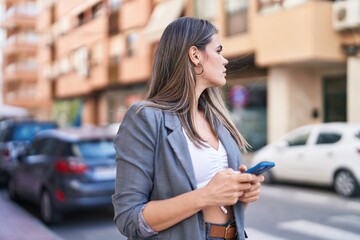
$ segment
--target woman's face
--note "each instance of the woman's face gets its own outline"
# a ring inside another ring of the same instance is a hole
[[[222,49],[219,38],[218,34],[214,34],[211,41],[207,44],[205,50],[202,54],[200,63],[203,65],[204,71],[202,74],[197,76],[198,80],[201,84],[204,89],[208,87],[217,87],[225,85],[226,81],[225,76],[226,78],[226,70],[225,66],[228,64],[228,60],[223,57],[221,53]]]

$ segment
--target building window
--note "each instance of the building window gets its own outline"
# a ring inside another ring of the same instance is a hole
[[[217,0],[196,0],[195,5],[195,16],[199,18],[206,19],[212,22],[214,22],[216,15],[217,12],[216,5]]]
[[[100,2],[96,4],[91,8],[91,17],[92,19],[97,17],[101,15],[103,12],[103,6],[102,2]]]
[[[248,13],[248,1],[228,0],[226,0],[225,10],[226,12],[226,35],[229,36],[236,34],[242,33],[247,31],[248,19],[247,21]]]
[[[78,21],[78,26],[80,26],[84,24],[85,22],[85,12],[80,13],[77,17]]]
[[[109,6],[110,12],[117,12],[121,6],[122,0],[109,0],[108,4]]]
[[[138,33],[134,32],[132,32],[128,34],[126,38],[126,53],[128,57],[129,57],[133,56],[135,52],[135,48],[138,38]]]
[[[336,121],[345,122],[347,121],[347,113],[346,109],[347,103],[346,91],[347,87],[346,82],[346,76],[335,76],[333,77],[325,77],[323,80],[323,91],[324,113],[324,122],[332,122]]]
[[[85,47],[81,47],[75,51],[73,56],[74,66],[75,71],[81,76],[85,78],[87,78],[89,75],[89,49]]]
[[[104,52],[102,43],[100,42],[94,45],[91,51],[91,64],[94,65],[101,64],[101,63],[103,60],[103,56]]]

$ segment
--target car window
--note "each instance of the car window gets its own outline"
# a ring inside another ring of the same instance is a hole
[[[338,142],[341,138],[341,134],[337,133],[320,133],[317,139],[316,144],[332,144]]]
[[[4,142],[9,141],[10,133],[10,128],[12,127],[1,126],[0,129],[0,142]]]
[[[37,139],[35,140],[34,140],[31,146],[29,153],[29,155],[38,155],[42,154],[42,149],[44,148],[46,141],[46,139]]]
[[[35,123],[29,122],[31,123],[23,123],[16,125],[16,126],[13,131],[12,135],[12,139],[15,141],[27,141],[32,140],[36,133],[42,130],[51,129],[55,128],[55,125],[52,123]]]
[[[81,157],[88,159],[103,158],[114,158],[115,156],[115,151],[113,145],[113,140],[108,139],[110,140],[99,140],[85,141],[77,143],[73,145],[73,151],[76,156]]]
[[[59,142],[55,139],[53,138],[47,138],[44,144],[44,146],[41,151],[41,154],[45,155],[49,155],[52,156],[57,154],[58,145],[57,142]]]
[[[303,132],[302,133],[293,135],[288,137],[287,140],[289,146],[298,146],[305,145],[307,141],[310,134],[310,129],[309,131]]]

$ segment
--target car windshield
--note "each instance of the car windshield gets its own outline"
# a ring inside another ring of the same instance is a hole
[[[76,156],[88,159],[95,158],[114,158],[115,156],[115,150],[113,144],[113,140],[107,139],[105,140],[98,140],[84,141],[76,143],[73,147]]]
[[[36,133],[42,130],[50,129],[54,129],[56,127],[55,124],[51,123],[37,123],[33,122],[35,123],[22,123],[18,125],[16,125],[12,134],[12,140],[17,141],[30,141],[34,137]]]

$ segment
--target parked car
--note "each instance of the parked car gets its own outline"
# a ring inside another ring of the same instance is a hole
[[[16,119],[7,119],[0,122],[0,183],[6,183],[9,173],[16,163],[17,158],[20,153],[24,150],[25,146],[29,143],[36,133],[42,130],[58,128],[56,122],[46,121],[38,121],[26,118],[18,118]]]
[[[360,191],[360,124],[338,123],[325,123],[321,124],[309,125],[295,129],[275,143],[266,146],[255,153],[251,165],[255,165],[261,161],[274,161],[277,165],[265,174],[266,182],[285,181],[291,181],[304,183],[308,184],[330,186],[338,193],[343,196],[349,197],[359,195]]]
[[[114,192],[116,168],[115,159],[115,151],[113,145],[114,134],[110,134],[102,128],[92,127],[85,128],[74,128],[49,130],[43,131],[36,135],[26,153],[19,158],[19,163],[13,170],[10,177],[8,187],[8,192],[11,199],[16,200],[20,199],[29,201],[39,206],[41,219],[47,224],[52,224],[60,221],[64,213],[69,213],[77,210],[109,206],[111,206],[111,196]]]

